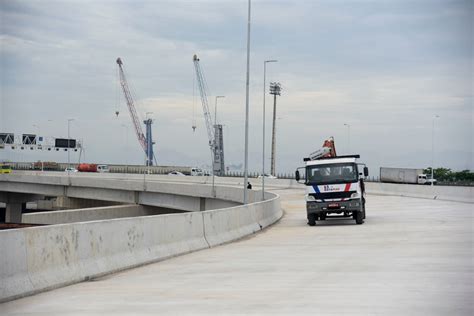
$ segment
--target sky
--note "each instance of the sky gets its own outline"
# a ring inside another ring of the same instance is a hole
[[[459,170],[473,169],[473,28],[474,1],[400,0],[357,1],[253,0],[252,6],[250,70],[249,171],[258,172],[262,170],[263,110],[263,60],[278,59],[277,63],[267,64],[267,83],[275,81],[282,84],[282,95],[277,98],[276,129],[276,169],[278,173],[290,173],[303,164],[302,159],[321,146],[324,140],[333,135],[338,154],[359,154],[375,176],[380,166],[422,168],[431,165]],[[46,137],[66,137],[70,118],[70,136],[83,140],[87,162],[141,164],[144,160],[118,80],[117,57],[121,57],[139,116],[153,118],[154,150],[159,165],[209,166],[211,158],[202,107],[196,84],[192,56],[198,54],[209,88],[209,103],[213,117],[216,94],[226,96],[218,101],[217,119],[224,127],[225,165],[238,166],[244,163],[244,152],[247,21],[247,1],[75,1],[0,0],[0,132],[39,134]],[[67,161],[66,153],[2,149],[0,160],[23,161]],[[265,164],[269,173],[270,161],[273,97],[266,94]],[[194,133],[191,127],[195,120],[197,128]],[[70,159],[78,160],[77,152]]]

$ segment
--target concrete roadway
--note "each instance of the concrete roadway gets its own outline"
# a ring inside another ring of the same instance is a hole
[[[473,215],[472,204],[421,199],[370,195],[368,199],[366,224],[356,226],[353,220],[334,220],[320,223],[315,227],[308,227],[306,223],[302,190],[276,190],[282,197],[282,204],[286,213],[283,219],[272,227],[256,235],[234,243],[193,253],[95,280],[28,297],[0,305],[0,315],[148,315],[268,314],[294,315],[303,314],[338,315],[346,314],[375,315],[473,315]]]

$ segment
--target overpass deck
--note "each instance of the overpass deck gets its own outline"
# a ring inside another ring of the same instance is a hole
[[[367,216],[365,225],[354,225],[352,220],[335,220],[307,227],[301,189],[281,189],[275,191],[281,195],[285,216],[274,226],[252,237],[233,243],[173,258],[169,260],[10,302],[0,305],[3,315],[22,315],[29,314],[67,315],[194,314],[252,314],[395,315],[417,314],[426,315],[473,315],[473,219],[472,204],[414,198],[372,195],[368,197]]]

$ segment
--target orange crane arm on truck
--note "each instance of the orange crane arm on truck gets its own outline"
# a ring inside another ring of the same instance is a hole
[[[336,152],[334,140],[332,136],[325,140],[322,147],[309,155],[309,160],[316,160],[322,158],[337,157]]]

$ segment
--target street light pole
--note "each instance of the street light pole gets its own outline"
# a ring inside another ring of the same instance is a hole
[[[440,118],[438,117],[440,116],[436,115],[432,118],[432,147],[431,172],[431,186],[435,185],[434,184],[434,138],[435,120],[436,118]]]
[[[70,171],[70,125],[71,121],[74,121],[74,119],[69,119],[67,120],[68,122],[68,150],[67,148],[68,156],[68,174]]]
[[[276,176],[276,162],[275,164],[276,156],[276,96],[281,94],[281,87],[280,83],[275,82],[271,82],[270,85],[270,94],[274,95],[273,116],[272,138],[271,157],[271,175]]]
[[[128,147],[128,126],[124,124],[121,124],[122,127],[125,128],[125,153],[127,153]],[[126,156],[125,161],[127,167],[126,168],[127,172],[128,170],[128,156]]]
[[[244,204],[248,204],[248,194],[247,190],[248,176],[248,131],[249,125],[248,121],[249,115],[249,85],[250,51],[250,41],[251,19],[251,0],[248,0],[248,14],[247,37],[247,58],[246,81],[246,105],[245,128],[245,147],[244,170],[244,200]]]
[[[348,130],[348,154],[350,154],[350,125],[345,123],[344,126],[347,126]]]
[[[39,140],[40,128],[37,124],[33,124],[32,126],[36,128],[38,132],[36,136],[36,140],[38,141]]]
[[[264,192],[265,172],[265,128],[266,116],[265,112],[266,90],[266,64],[272,62],[277,62],[277,60],[265,60],[264,62],[264,66],[263,87],[263,112],[262,127],[263,125],[262,140],[262,202],[264,199]]]
[[[215,128],[214,137],[214,142],[213,146],[214,148],[213,152],[214,152],[213,156],[212,167],[212,190],[214,197],[216,196],[215,185],[215,175],[216,165],[215,167],[216,161],[216,153],[217,155],[216,147],[217,143],[216,145],[217,139],[216,141],[217,121],[217,101],[219,98],[223,98],[226,96],[216,96],[215,99],[215,111],[214,130]]]

